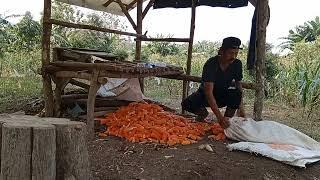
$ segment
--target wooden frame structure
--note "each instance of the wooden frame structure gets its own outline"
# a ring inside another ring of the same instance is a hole
[[[56,83],[55,96],[58,97],[65,85],[71,80],[64,79],[67,77],[53,77],[48,69],[50,69],[50,41],[52,26],[53,24],[71,28],[87,29],[136,37],[136,49],[135,60],[140,60],[141,52],[141,41],[155,41],[178,42],[189,42],[188,50],[186,74],[176,76],[164,75],[160,77],[183,80],[183,93],[182,98],[186,98],[188,96],[189,88],[189,82],[194,81],[198,82],[200,81],[199,77],[190,76],[193,43],[194,37],[196,10],[196,0],[192,0],[191,14],[190,33],[189,38],[163,38],[159,39],[155,38],[148,38],[142,34],[142,22],[148,11],[152,6],[155,0],[150,0],[144,10],[143,7],[143,0],[134,0],[129,4],[124,4],[119,0],[106,0],[105,7],[106,7],[111,3],[118,3],[124,15],[126,16],[136,33],[127,32],[105,28],[97,27],[89,25],[77,24],[51,19],[51,0],[44,0],[43,24],[42,45],[42,68],[43,86],[45,102],[45,115],[49,117],[52,116],[57,115],[57,109],[60,102],[59,97],[54,102],[54,97],[52,87],[52,80]],[[261,120],[264,95],[265,60],[266,29],[268,18],[268,0],[249,0],[257,8],[257,29],[256,48],[257,50],[255,66],[256,74],[256,82],[253,84],[248,84],[244,83],[244,88],[255,89],[254,116],[256,120]],[[97,90],[97,85],[100,71],[98,69],[94,69],[91,74],[86,74],[84,78],[90,80],[90,86],[88,103],[87,107],[94,106],[95,94]],[[89,133],[93,131],[93,109],[88,108],[87,112],[88,118],[87,122]],[[137,18],[135,23],[128,12],[128,9],[132,8],[135,4],[137,8]],[[143,92],[144,86],[142,77],[140,83]],[[68,74],[72,77],[75,76]]]

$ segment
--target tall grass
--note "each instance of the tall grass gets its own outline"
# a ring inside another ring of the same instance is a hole
[[[27,101],[31,100],[29,99],[40,97],[42,94],[42,78],[38,76],[26,76],[24,77],[1,77],[0,80],[0,113],[9,111],[22,110]]]
[[[41,53],[39,48],[35,48],[34,50],[30,51],[23,51],[7,52],[5,53],[3,58],[0,58],[0,77],[14,77],[29,76],[33,76],[37,75],[37,71],[41,64]]]

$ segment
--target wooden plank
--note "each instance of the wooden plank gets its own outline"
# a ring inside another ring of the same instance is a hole
[[[52,19],[48,20],[47,19],[47,23],[55,24],[58,25],[71,28],[83,29],[87,29],[92,30],[104,32],[117,34],[131,36],[132,36],[138,37],[142,35],[140,35],[133,33],[126,32],[122,31],[116,30],[105,28],[98,27],[90,25],[78,24],[66,22],[58,20]]]
[[[86,72],[81,72],[65,71],[59,71],[55,73],[55,76],[59,78],[59,77],[62,78],[77,78],[89,80],[91,79],[91,74]]]
[[[62,100],[70,100],[70,101],[78,99],[84,99],[88,98],[88,94],[69,94],[67,95],[62,95]]]
[[[95,107],[117,107],[126,106],[131,102],[127,101],[121,100],[116,100],[112,98],[102,98],[96,97],[95,103]],[[79,104],[80,105],[87,105],[88,99],[86,98],[82,99],[75,99],[77,100],[69,99],[63,99],[63,104],[67,105],[75,103],[75,102]]]
[[[81,62],[65,61],[55,61],[57,62],[53,62],[50,64],[56,66],[60,67],[77,68],[79,68],[83,70],[89,70],[98,69],[105,70],[116,71],[120,71],[122,68],[118,65],[116,65],[112,63],[85,63]]]
[[[51,0],[44,0],[43,22],[42,42],[41,47],[42,45],[42,59],[41,57],[42,63],[42,69],[44,69],[50,62],[50,41],[52,26],[51,24],[47,23],[51,16]],[[42,71],[43,85],[44,96],[45,106],[45,116],[49,117],[53,116],[54,108],[52,87],[50,75],[44,71],[43,73]]]
[[[195,25],[196,7],[196,0],[192,0],[191,20],[190,27],[190,35],[188,49],[187,65],[186,74],[189,75],[190,75],[191,69],[192,50],[193,46],[194,34]],[[184,80],[183,83],[183,91],[182,100],[186,98],[188,96],[189,90],[189,81]],[[183,109],[182,111],[184,111]]]
[[[119,109],[119,107],[95,107],[94,110],[94,112],[109,111],[115,111]]]
[[[265,64],[266,41],[266,29],[268,21],[268,0],[258,0],[257,3],[257,40],[256,42],[257,56],[255,65],[256,69],[256,86],[257,86],[255,94],[254,110],[254,114],[253,115],[255,120],[262,120],[263,101],[264,99],[264,85],[266,69]]]
[[[106,52],[93,49],[75,48],[54,48],[57,49],[61,60],[69,60],[71,59],[76,61],[91,62],[92,57],[96,57],[101,58],[108,61],[111,60],[116,60],[117,58],[117,56]]]
[[[74,79],[71,79],[69,82],[70,84],[78,86],[88,90],[90,87],[88,84],[78,81]]]

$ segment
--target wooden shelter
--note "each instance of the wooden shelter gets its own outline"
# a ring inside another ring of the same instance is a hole
[[[155,2],[161,2],[161,0],[149,0],[145,8],[143,10],[143,0],[107,0],[103,1],[99,0],[57,0],[70,4],[89,8],[95,10],[105,11],[114,14],[126,16],[135,31],[134,33],[82,24],[76,24],[53,19],[51,17],[51,0],[44,0],[43,25],[42,48],[42,67],[43,85],[45,101],[45,115],[50,117],[59,114],[59,103],[61,103],[61,91],[72,78],[80,78],[90,80],[90,88],[88,97],[87,114],[88,131],[93,131],[93,108],[95,101],[95,96],[99,82],[103,81],[103,77],[137,77],[142,78],[148,76],[156,76],[180,80],[183,80],[183,93],[182,98],[187,97],[189,90],[188,85],[190,81],[200,82],[200,77],[190,76],[192,60],[192,52],[194,36],[196,13],[196,8],[202,0],[188,0],[191,10],[190,36],[187,38],[147,38],[142,31],[143,20],[147,13]],[[96,60],[100,57],[112,58],[101,52],[92,52],[79,49],[55,49],[53,54],[52,63],[50,60],[50,41],[52,26],[53,24],[71,28],[85,29],[136,37],[136,48],[135,61],[139,61],[141,54],[141,41],[148,41],[183,42],[188,43],[187,69],[185,73],[179,68],[173,67],[152,72],[146,72],[129,67],[126,71],[120,71],[110,67],[109,65],[97,64],[90,64],[82,62],[64,62],[60,60],[64,58],[69,58],[70,53],[77,56],[86,57],[84,61],[88,61]],[[256,7],[257,13],[256,60],[255,64],[256,80],[254,84],[248,83],[243,83],[244,88],[255,89],[254,117],[258,120],[261,119],[264,95],[265,53],[266,31],[267,22],[269,18],[268,9],[268,0],[248,0]],[[128,12],[136,7],[137,17],[135,22]],[[52,80],[56,83],[55,93],[53,93],[52,84]],[[141,88],[144,89],[143,84],[141,80]],[[86,70],[86,72],[79,71]]]

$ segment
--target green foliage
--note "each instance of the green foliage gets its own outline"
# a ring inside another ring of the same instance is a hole
[[[206,54],[209,56],[215,56],[217,53],[220,46],[220,44],[216,42],[206,41],[208,40],[202,40],[204,41],[200,41],[194,44],[193,48],[193,52],[195,53]]]
[[[275,77],[273,89],[275,90],[275,96],[284,101],[289,103],[294,106],[300,105],[305,108],[310,109],[310,112],[320,105],[320,53],[319,49],[320,45],[320,40],[318,39],[313,43],[304,43],[302,42],[295,44],[295,48],[292,54],[280,59],[283,66],[276,77]]]
[[[122,49],[118,49],[114,51],[114,56],[115,54],[118,58],[118,60],[127,60],[127,59],[129,56],[128,52],[126,50]]]
[[[20,110],[33,98],[38,98],[42,95],[41,91],[42,87],[42,84],[41,77],[37,76],[34,76],[30,77],[0,77],[0,113],[2,113],[10,111]]]
[[[39,22],[33,20],[33,17],[32,17],[30,12],[26,12],[23,18],[16,24],[12,27],[12,32],[15,38],[12,46],[14,50],[19,50],[30,51],[34,49],[37,45],[39,47],[41,40],[42,29],[39,23]]]
[[[181,53],[180,52],[179,45],[175,44],[177,43],[163,42],[151,42],[147,44],[145,51],[146,53],[155,54],[159,54],[163,56],[173,55]],[[158,33],[157,38],[164,38],[165,36],[161,34],[159,34]],[[169,34],[168,38],[173,36],[171,36]]]
[[[295,64],[294,63],[295,72],[295,76],[298,80],[298,84],[300,99],[304,108],[307,104],[312,105],[317,104],[320,97],[320,54],[319,50],[320,44],[320,38],[313,44],[297,44],[294,56]]]
[[[295,29],[291,30],[289,30],[289,35],[283,39],[287,40],[281,45],[283,49],[287,48],[291,50],[293,50],[296,43],[305,42],[311,42],[316,40],[317,36],[320,36],[320,19],[318,15],[314,20],[308,21],[306,22],[302,25],[296,26]]]
[[[119,36],[113,34],[94,31],[65,28],[60,26],[54,26],[52,31],[53,37],[53,42],[54,46],[67,47],[87,48],[92,49],[96,49],[101,50],[107,52],[113,52],[121,40]],[[69,22],[76,23],[92,25],[99,27],[104,27],[114,29],[126,29],[126,26],[114,15],[102,12],[96,13],[83,14],[76,8],[64,3],[54,1],[53,6],[53,10],[52,14],[53,18]]]

